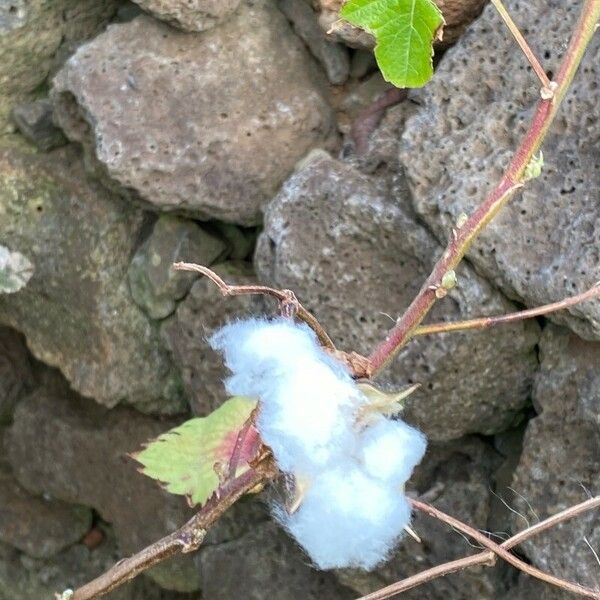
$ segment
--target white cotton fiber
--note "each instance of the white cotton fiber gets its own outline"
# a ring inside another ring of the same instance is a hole
[[[422,433],[400,420],[392,420],[381,417],[377,422],[361,434],[361,445],[362,461],[367,472],[372,476],[379,479],[387,480],[398,485],[403,485],[410,477],[414,468],[423,458],[426,448],[426,438]]]
[[[393,421],[381,416],[362,431],[357,417],[368,402],[344,367],[321,348],[314,332],[307,327],[284,319],[272,320],[252,319],[227,325],[210,339],[211,345],[222,352],[232,375],[226,382],[226,388],[231,394],[257,397],[260,403],[256,425],[263,441],[269,446],[280,469],[293,475],[303,482],[303,496],[297,510],[291,514],[281,505],[274,507],[275,515],[303,547],[319,568],[354,567],[370,569],[385,559],[410,521],[410,507],[403,493],[404,484],[425,452],[426,440],[421,433],[399,420]]]
[[[329,461],[333,453],[337,454],[351,452],[350,444],[354,441],[352,417],[361,400],[362,396],[343,366],[337,363],[322,350],[313,331],[303,325],[296,325],[287,320],[280,319],[270,322],[256,319],[234,323],[223,328],[210,341],[212,346],[224,352],[226,365],[234,372],[225,384],[231,394],[257,396],[261,401],[261,408],[257,422],[258,429],[264,442],[271,447],[280,468],[289,472],[309,474],[320,468]]]
[[[394,488],[370,477],[358,466],[346,464],[320,474],[308,490],[297,512],[291,515],[282,510],[277,513],[278,518],[306,551],[317,566],[322,569],[353,567],[371,569],[385,559],[403,532],[403,528],[410,522],[410,508],[404,495]]]
[[[320,361],[313,356],[297,358],[292,371],[274,385],[274,389],[265,395],[257,423],[258,429],[264,441],[273,448],[278,462],[284,470],[309,474],[325,465],[337,454],[350,452],[354,438],[352,424],[352,416],[357,405],[359,396],[351,380],[341,377],[327,364]]]

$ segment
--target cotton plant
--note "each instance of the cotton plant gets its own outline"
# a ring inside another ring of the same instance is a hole
[[[409,526],[412,511],[404,493],[404,485],[425,453],[426,441],[424,435],[395,416],[404,394],[389,395],[354,380],[346,366],[322,346],[313,329],[288,317],[242,319],[224,326],[209,339],[209,344],[221,353],[231,374],[224,382],[225,389],[232,397],[207,417],[192,419],[162,435],[134,456],[145,474],[160,481],[169,492],[187,496],[190,503],[203,505],[218,500],[228,482],[250,475],[262,448],[270,453],[280,476],[285,480],[286,496],[271,505],[273,515],[304,549],[316,567],[326,569],[346,567],[373,568],[387,557]]]
[[[212,345],[223,353],[232,373],[226,384],[234,395],[207,417],[190,420],[158,437],[135,455],[143,473],[159,481],[170,492],[186,496],[189,502],[202,508],[178,530],[125,559],[79,589],[56,596],[61,599],[91,600],[112,590],[168,557],[198,549],[207,531],[233,503],[247,493],[256,492],[282,473],[293,484],[289,499],[273,504],[273,513],[321,568],[348,566],[372,567],[386,557],[410,521],[410,506],[404,495],[404,485],[425,452],[425,439],[419,432],[394,417],[390,402],[367,385],[355,382],[344,368],[348,366],[354,378],[370,379],[382,370],[403,346],[416,336],[480,329],[550,314],[600,297],[600,282],[573,296],[533,309],[459,322],[422,324],[432,307],[457,284],[456,269],[476,238],[520,189],[542,173],[543,157],[540,150],[600,21],[600,0],[582,0],[581,12],[559,65],[542,65],[501,0],[491,0],[540,82],[538,105],[532,111],[532,120],[500,178],[471,215],[461,214],[448,233],[449,242],[411,303],[367,357],[337,350],[315,317],[300,304],[292,292],[259,285],[230,286],[206,266],[177,262],[175,269],[196,272],[210,278],[224,296],[259,294],[279,300],[279,314],[307,323],[317,334],[320,346],[311,331],[288,320],[248,320],[226,326],[212,338]],[[443,18],[432,0],[344,0],[339,17],[374,35],[376,58],[385,79],[400,87],[420,87],[433,75],[433,42],[443,34]],[[542,530],[599,506],[600,496],[571,507],[498,544],[474,528],[424,502],[412,500],[411,505],[479,542],[487,550],[422,571],[416,578],[422,583],[475,565],[490,566],[493,553],[525,573],[571,593],[596,599],[599,591],[556,577],[522,561],[507,550]],[[418,584],[413,577],[393,585],[395,592]],[[6,292],[15,292],[11,271]],[[556,73],[556,79],[550,82],[548,72]]]
[[[366,421],[359,418],[371,404],[371,400],[362,392],[345,367],[321,348],[314,332],[305,325],[281,318],[273,320],[255,319],[241,321],[225,326],[210,339],[212,347],[222,352],[232,374],[224,384],[231,395],[256,397],[259,401],[256,425],[260,437],[269,447],[280,470],[294,479],[297,497],[273,505],[273,514],[306,551],[316,566],[322,569],[353,567],[372,569],[386,558],[410,523],[411,510],[404,493],[404,485],[425,453],[426,441],[422,433],[400,420],[392,420],[381,414]]]

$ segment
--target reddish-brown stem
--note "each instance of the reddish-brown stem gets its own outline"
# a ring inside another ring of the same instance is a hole
[[[414,508],[439,520],[444,522],[467,535],[475,540],[495,554],[510,564],[531,576],[535,577],[545,582],[570,592],[584,597],[591,598],[600,599],[600,592],[585,587],[562,579],[547,573],[528,564],[519,559],[507,550],[491,540],[484,534],[468,525],[430,505],[417,500],[409,500]]]
[[[456,322],[443,322],[424,325],[418,327],[412,332],[411,337],[450,332],[479,329],[486,329],[501,324],[510,323],[553,313],[595,298],[600,298],[600,282],[584,292],[551,304],[540,306],[535,308],[512,313],[505,315],[486,317]]]
[[[223,296],[256,295],[270,296],[278,300],[281,306],[287,311],[292,307],[297,317],[308,325],[316,334],[322,346],[335,352],[336,348],[331,339],[315,317],[307,310],[302,305],[291,290],[282,290],[260,285],[229,285],[212,270],[204,266],[192,263],[179,262],[172,265],[175,270],[197,272],[209,278],[219,289]]]
[[[528,165],[540,147],[582,59],[585,49],[592,37],[600,15],[600,0],[586,0],[578,22],[555,80],[557,86],[552,100],[540,99],[529,128],[506,171],[498,184],[487,198],[462,225],[454,230],[450,242],[418,294],[383,342],[375,348],[369,358],[371,375],[380,371],[407,342],[413,332],[421,323],[436,301],[445,274],[455,269],[473,242],[483,229],[510,199],[516,189],[523,185],[523,179]]]
[[[120,561],[102,575],[76,590],[69,596],[71,600],[90,600],[104,595],[117,588],[149,568],[177,554],[195,551],[201,544],[208,528],[232,505],[242,496],[263,482],[273,478],[276,472],[267,458],[262,465],[248,471],[236,478],[227,481],[222,487],[218,497],[213,497],[203,508],[178,530],[145,548],[136,554]]]
[[[424,584],[437,578],[466,569],[473,566],[492,566],[495,562],[496,553],[488,550],[477,554],[452,561],[431,568],[362,597],[358,600],[383,600],[387,599]],[[600,496],[591,499],[569,508],[524,530],[502,543],[497,547],[507,550],[556,525],[589,511],[600,507]],[[600,598],[599,591],[590,590],[593,595],[587,597]],[[456,527],[456,520],[452,521],[451,525]],[[439,518],[438,514],[432,516]]]
[[[490,0],[498,12],[526,57],[540,81],[542,85],[542,94],[546,95],[548,99],[552,97],[554,93],[554,88],[545,71],[540,62],[522,34],[518,27],[504,6],[501,0]]]

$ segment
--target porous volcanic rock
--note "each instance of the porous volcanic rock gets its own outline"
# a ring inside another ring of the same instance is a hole
[[[116,10],[117,0],[5,0],[0,5],[0,134],[15,129],[9,117],[14,105],[34,98],[39,95],[39,89],[52,69],[60,59],[59,55],[66,53],[78,43],[92,36],[103,27]]]
[[[308,160],[287,182],[266,209],[264,230],[259,239],[255,257],[256,270],[262,283],[295,291],[299,298],[317,317],[342,350],[369,353],[376,344],[383,341],[394,320],[416,295],[442,248],[412,214],[408,192],[401,177],[388,186],[384,178],[371,177],[321,153]],[[418,338],[412,341],[383,373],[379,381],[395,387],[417,382],[423,386],[407,400],[407,417],[416,422],[432,439],[445,440],[476,432],[488,434],[506,429],[528,402],[533,375],[537,364],[535,349],[539,330],[535,323],[520,324],[472,333],[455,333]],[[476,316],[507,313],[516,308],[464,263],[458,270],[458,287],[436,306],[431,320],[459,320]]]
[[[240,4],[241,0],[132,0],[145,10],[151,13],[159,19],[188,31],[203,31],[211,28],[227,19],[233,14]]]
[[[584,341],[566,329],[549,324],[544,330],[540,344],[541,368],[535,379],[533,401],[539,415],[528,422],[524,441],[523,452],[511,486],[517,493],[511,500],[512,507],[524,517],[512,514],[512,528],[516,531],[524,528],[527,523],[546,518],[600,493],[600,425],[598,417],[600,413],[600,343]],[[533,538],[523,544],[522,550],[535,566],[563,578],[594,588],[598,585],[598,562],[590,548],[600,548],[600,532],[597,515],[592,511],[554,527],[539,538]],[[558,594],[547,598],[562,597]]]
[[[260,206],[271,198],[296,163],[310,148],[333,142],[332,111],[328,103],[324,77],[283,16],[270,1],[264,0],[240,7],[240,13],[221,26],[204,33],[184,33],[143,15],[128,23],[110,26],[106,32],[79,49],[55,78],[53,96],[56,103],[56,118],[70,138],[83,143],[89,160],[108,185],[118,184],[119,190],[161,211],[174,211],[202,219],[217,219],[249,226],[260,221]]]
[[[454,47],[447,52],[421,98],[422,108],[409,122],[397,148],[407,173],[416,211],[441,240],[461,213],[467,213],[480,204],[498,181],[523,136],[540,96],[540,84],[522,54],[491,4]],[[600,73],[600,37],[594,36],[577,75],[543,147],[545,162],[541,176],[527,184],[489,225],[468,253],[468,258],[491,283],[527,306],[546,304],[585,290],[600,279],[600,161],[600,88],[597,84]],[[527,24],[527,39],[548,70],[556,72],[581,6],[576,3],[541,0],[525,2],[510,0],[505,5],[517,23]],[[600,300],[586,302],[549,316],[587,339],[600,339]]]
[[[0,143],[0,238],[9,249],[25,254],[35,266],[34,274],[26,286],[16,293],[0,295],[0,322],[21,331],[35,357],[60,369],[77,391],[109,407],[126,400],[143,410],[165,413],[180,412],[185,406],[179,375],[159,335],[157,327],[132,300],[127,281],[127,269],[144,225],[144,214],[86,178],[78,151],[73,147],[61,148],[47,155],[38,153],[15,136],[5,136]]]

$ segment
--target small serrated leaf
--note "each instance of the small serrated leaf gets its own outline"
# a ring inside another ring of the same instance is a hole
[[[234,397],[225,402],[216,410],[206,417],[192,419],[165,433],[149,443],[144,449],[131,456],[142,465],[142,473],[162,483],[167,491],[174,494],[185,495],[192,505],[203,504],[218,490],[222,478],[226,476],[232,465],[232,455],[235,463],[235,476],[250,468],[247,464],[255,457],[248,454],[256,449],[257,432],[252,425],[248,431],[247,423],[258,402],[254,399],[242,397]]]
[[[423,86],[433,75],[433,41],[438,38],[444,22],[443,16],[433,0],[348,0],[341,10],[340,15],[352,24],[373,34],[376,40],[375,54],[378,64],[385,79],[400,88],[413,88]]]

